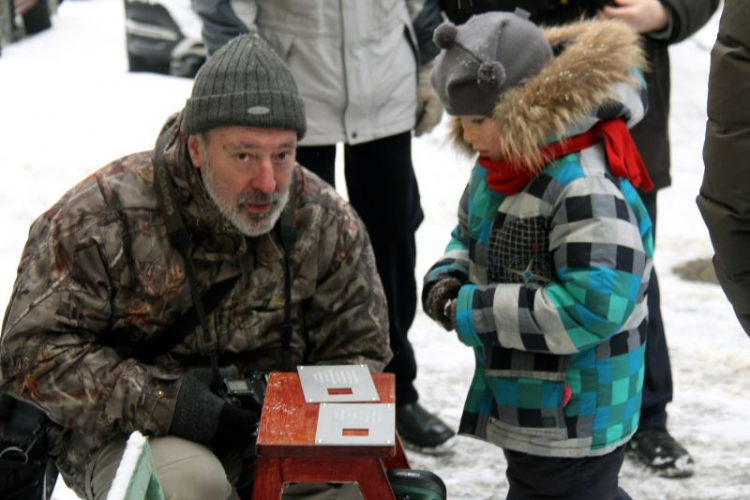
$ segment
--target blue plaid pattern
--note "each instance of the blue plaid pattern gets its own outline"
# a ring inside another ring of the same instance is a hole
[[[464,282],[457,300],[456,321],[459,340],[474,348],[477,366],[466,401],[459,432],[484,439],[505,448],[544,456],[575,457],[606,454],[627,441],[638,425],[644,370],[643,365],[646,325],[646,291],[653,252],[652,225],[636,191],[628,181],[612,178],[602,161],[601,145],[551,162],[522,192],[506,197],[491,190],[486,183],[486,171],[476,164],[460,203],[459,220],[445,254],[425,276],[424,298],[434,283],[451,276]]]

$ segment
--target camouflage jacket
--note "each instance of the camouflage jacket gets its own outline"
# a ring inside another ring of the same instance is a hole
[[[164,221],[154,191],[152,153],[144,151],[112,162],[70,190],[32,225],[4,323],[2,340],[0,388],[42,407],[59,427],[51,433],[51,450],[67,483],[83,496],[84,472],[92,453],[106,441],[138,430],[151,435],[165,435],[170,427],[181,374],[194,367],[208,365],[205,340],[199,328],[165,354],[146,364],[138,360],[139,348],[163,332],[193,304],[182,257],[168,242]],[[290,202],[298,235],[290,252],[294,332],[291,339],[292,365],[365,363],[379,371],[390,358],[387,309],[367,232],[352,208],[316,176],[297,166]],[[179,116],[170,122],[171,136],[165,154],[166,169],[173,179],[193,246],[199,290],[204,293],[213,284],[238,275],[240,280],[207,319],[222,366],[233,365],[241,372],[251,369],[271,370],[280,367],[280,326],[284,317],[284,255],[277,230],[256,238],[245,237],[220,215],[204,189],[197,171],[190,162]]]

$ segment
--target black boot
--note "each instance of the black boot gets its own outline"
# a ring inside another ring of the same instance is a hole
[[[404,446],[412,450],[429,454],[441,454],[447,452],[454,444],[452,439],[455,434],[443,421],[423,408],[416,402],[397,405],[396,412],[396,428]]]
[[[628,454],[663,477],[674,478],[683,478],[692,476],[694,472],[694,464],[687,450],[674,439],[665,429],[657,428],[645,428],[637,431],[628,444]]]

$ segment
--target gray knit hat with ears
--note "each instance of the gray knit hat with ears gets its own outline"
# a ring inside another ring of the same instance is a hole
[[[203,132],[215,127],[234,125],[295,130],[300,140],[306,133],[306,120],[304,106],[295,81],[289,68],[266,42],[254,33],[236,37],[211,56],[196,75],[191,96],[187,101],[184,111],[185,133],[190,134]]]
[[[464,24],[457,27],[450,23],[443,23],[434,32],[434,42],[442,51],[436,60],[431,76],[431,82],[448,114],[456,116],[465,115],[491,116],[501,94],[539,73],[549,60],[553,59],[553,51],[540,29],[533,23],[515,14],[502,12],[491,12],[472,17]]]

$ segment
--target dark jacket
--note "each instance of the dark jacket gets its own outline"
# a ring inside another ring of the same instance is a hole
[[[746,0],[727,0],[721,18],[717,40],[712,51],[708,96],[708,120],[703,154],[705,165],[704,178],[697,201],[701,213],[708,228],[715,252],[714,265],[720,283],[733,306],[743,328],[750,335],[750,153],[750,23],[750,3]]]
[[[157,437],[168,433],[183,372],[209,363],[204,337],[195,332],[152,361],[142,362],[143,347],[161,336],[193,303],[182,256],[168,240],[165,224],[154,193],[152,155],[146,152],[130,155],[107,165],[73,188],[32,224],[5,319],[0,355],[0,389],[38,405],[59,425],[51,434],[51,452],[68,485],[83,497],[86,465],[100,445],[136,430]],[[320,179],[298,166],[294,172],[294,190],[290,197],[297,237],[289,252],[293,330],[290,347],[292,364],[366,364],[377,371],[389,361],[387,308],[367,233],[353,209]],[[165,167],[173,179],[194,250],[192,258],[201,292],[224,280],[240,276],[232,290],[206,319],[222,366],[235,366],[241,373],[254,369],[269,371],[281,368],[280,328],[284,317],[284,255],[277,230],[254,238],[244,236],[220,214],[186,153],[186,140],[175,123],[165,156]]]
[[[631,132],[656,188],[659,189],[671,185],[670,166],[670,148],[668,132],[668,124],[670,104],[670,70],[668,46],[684,40],[705,25],[718,6],[720,0],[661,0],[671,14],[671,25],[664,32],[649,34],[643,37],[650,70],[645,73],[648,88],[649,110],[645,117]],[[570,0],[564,3],[554,0],[441,0],[445,12],[453,22],[462,23],[472,15],[491,10],[503,10],[512,11],[519,7],[530,12],[532,21],[545,25],[557,25],[577,20],[582,16],[592,16],[605,1],[601,0]]]

